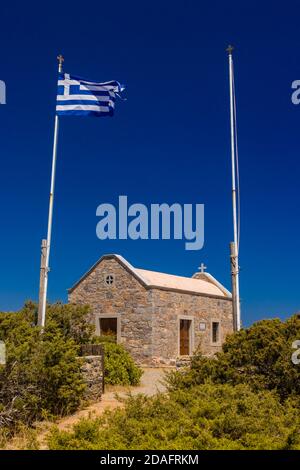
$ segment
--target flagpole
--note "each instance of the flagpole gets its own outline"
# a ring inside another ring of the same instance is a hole
[[[231,265],[233,302],[234,324],[235,331],[240,331],[241,323],[240,298],[239,289],[239,263],[238,259],[239,251],[238,226],[237,209],[236,171],[236,139],[235,116],[235,105],[234,86],[233,63],[232,55],[233,47],[229,45],[226,51],[228,52],[229,68],[230,103],[230,116],[231,138],[231,152],[232,174],[232,193],[233,215],[233,227],[234,241],[231,245]]]
[[[39,307],[38,310],[38,326],[44,328],[45,325],[46,315],[47,291],[48,283],[49,261],[50,255],[51,238],[52,230],[53,210],[56,170],[57,150],[59,126],[59,120],[57,114],[55,116],[53,150],[52,159],[51,182],[50,188],[49,207],[48,217],[47,240],[42,242],[41,272],[40,279]],[[64,59],[62,55],[57,56],[58,62],[58,72],[61,73]]]

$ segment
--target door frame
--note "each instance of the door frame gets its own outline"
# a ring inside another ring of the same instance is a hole
[[[116,318],[117,320],[117,343],[120,343],[121,341],[121,315],[118,313],[109,313],[107,314],[103,313],[100,314],[95,314],[96,331],[96,335],[99,336],[100,336],[101,333],[100,328],[100,319],[105,318]]]
[[[178,357],[182,357],[180,353],[180,321],[183,320],[188,320],[191,322],[189,330],[189,354],[187,355],[191,356],[193,354],[194,348],[194,335],[195,337],[194,330],[194,316],[186,315],[179,315],[178,318],[178,329],[177,327],[178,335]]]

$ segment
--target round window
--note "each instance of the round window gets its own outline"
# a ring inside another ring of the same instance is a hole
[[[105,283],[110,286],[112,286],[114,283],[114,275],[110,274],[108,275],[106,275],[105,279]]]

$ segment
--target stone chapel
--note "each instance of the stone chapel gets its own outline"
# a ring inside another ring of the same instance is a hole
[[[97,335],[113,334],[117,342],[122,343],[132,355],[137,363],[150,366],[175,365],[178,358],[190,356],[199,346],[204,355],[211,356],[220,350],[225,337],[233,331],[232,294],[209,273],[205,272],[202,265],[201,271],[194,274],[191,278],[135,268],[120,255],[111,254],[103,256],[68,291],[69,302],[79,304],[88,304],[91,308],[91,321],[95,323]]]

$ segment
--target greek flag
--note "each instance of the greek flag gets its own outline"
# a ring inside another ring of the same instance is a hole
[[[84,116],[88,115],[97,116],[112,116],[114,113],[115,102],[116,96],[120,96],[119,94],[126,88],[116,81],[111,81],[102,83],[89,81],[66,73],[59,73],[56,112],[57,115],[80,115]]]

